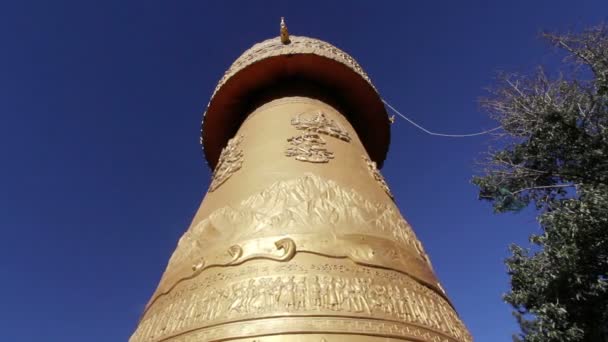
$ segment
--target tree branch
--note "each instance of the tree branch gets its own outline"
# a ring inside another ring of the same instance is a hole
[[[542,186],[538,186],[526,188],[521,189],[516,191],[512,193],[514,195],[520,193],[524,191],[530,190],[545,189],[555,188],[559,188],[576,187],[582,185],[580,184],[556,184],[558,185]]]

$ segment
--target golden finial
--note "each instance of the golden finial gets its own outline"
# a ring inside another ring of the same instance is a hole
[[[280,30],[280,34],[281,42],[284,44],[289,44],[290,42],[289,35],[287,27],[285,23],[284,17],[281,17]]]

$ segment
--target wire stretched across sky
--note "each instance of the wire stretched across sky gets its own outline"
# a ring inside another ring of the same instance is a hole
[[[466,134],[451,134],[439,133],[431,131],[423,127],[406,116],[399,111],[386,101],[387,100],[382,99],[382,102],[388,107],[395,113],[404,119],[417,128],[426,133],[430,135],[437,136],[445,137],[460,138],[478,136],[487,134],[502,128],[502,126],[498,126],[491,129],[479,132]]]

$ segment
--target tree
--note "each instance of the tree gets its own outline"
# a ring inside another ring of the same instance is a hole
[[[538,342],[569,341],[608,341],[608,26],[602,25],[577,33],[557,34],[547,33],[542,36],[566,56],[562,70],[558,77],[551,77],[541,68],[531,75],[502,74],[489,97],[482,100],[482,106],[502,125],[503,131],[499,135],[499,146],[489,152],[482,174],[473,178],[473,183],[479,187],[479,198],[491,202],[496,212],[518,211],[532,204],[538,210],[540,233],[529,236],[530,246],[510,245],[511,255],[506,261],[512,287],[503,299],[512,306],[522,331],[514,336],[514,341]]]

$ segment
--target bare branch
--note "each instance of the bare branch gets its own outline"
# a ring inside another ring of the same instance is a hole
[[[512,193],[514,195],[520,193],[524,191],[542,189],[558,188],[577,187],[581,185],[582,184],[555,184],[557,185],[541,186],[537,186],[525,188],[516,191]]]

